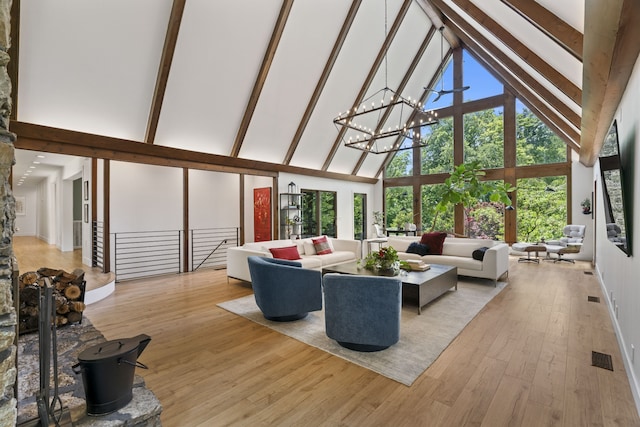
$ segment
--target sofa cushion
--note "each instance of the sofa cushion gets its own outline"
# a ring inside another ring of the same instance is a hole
[[[442,255],[427,255],[421,258],[425,263],[430,264],[438,264],[454,266],[458,267],[460,269],[479,271],[483,271],[483,263],[470,257],[465,257]]]
[[[447,235],[445,232],[432,232],[423,234],[420,243],[429,246],[429,253],[435,255],[440,255],[442,254],[444,242]]]
[[[474,250],[472,254],[472,258],[476,260],[482,261],[484,258],[485,253],[489,248],[485,246],[478,249]]]
[[[421,256],[427,255],[429,252],[429,246],[425,244],[423,244],[419,242],[414,242],[409,245],[409,246],[406,251],[408,253],[412,253],[417,254]]]
[[[269,248],[269,250],[273,256],[275,258],[287,260],[297,260],[301,259],[296,246],[296,245],[278,248]]]
[[[312,238],[312,240],[316,254],[319,255],[324,255],[332,253],[333,251],[330,245],[326,236],[322,236],[317,238]]]
[[[349,261],[355,261],[356,257],[354,253],[350,251],[335,251],[329,254],[311,257],[316,259],[320,261],[323,267],[330,266],[338,264]]]

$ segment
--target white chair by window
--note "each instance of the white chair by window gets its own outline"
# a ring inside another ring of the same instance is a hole
[[[586,226],[584,225],[568,225],[563,228],[563,237],[558,240],[552,240],[547,242],[546,249],[548,255],[554,253],[558,256],[554,260],[554,262],[564,261],[574,263],[576,262],[572,259],[564,258],[564,255],[579,253],[582,247]]]

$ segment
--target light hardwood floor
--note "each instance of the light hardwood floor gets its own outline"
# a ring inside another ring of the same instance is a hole
[[[66,252],[62,252],[55,247],[35,237],[29,236],[14,236],[13,240],[13,244],[14,253],[18,262],[20,274],[30,271],[36,271],[42,267],[46,267],[65,270],[70,273],[77,268],[84,269],[85,275],[87,290],[102,286],[114,280],[116,276],[112,273],[102,273],[101,269],[83,265],[81,249]]]
[[[110,339],[146,333],[153,339],[139,359],[151,369],[138,371],[163,403],[163,426],[280,425],[293,426],[583,426],[640,426],[640,422],[605,303],[588,302],[587,296],[597,296],[604,300],[595,277],[583,273],[592,269],[589,263],[564,264],[520,264],[511,259],[509,285],[471,322],[425,373],[410,388],[216,307],[217,303],[252,293],[249,287],[232,279],[228,284],[224,270],[199,272],[118,283],[114,294],[88,307],[85,315]],[[604,352],[613,356],[614,372],[591,366],[591,351]]]

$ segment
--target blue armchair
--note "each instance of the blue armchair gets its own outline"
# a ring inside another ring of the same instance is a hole
[[[248,261],[253,290],[256,302],[266,319],[276,321],[291,321],[301,319],[307,316],[308,312],[322,310],[322,276],[320,271],[303,269],[299,262],[254,256],[249,256]]]
[[[400,326],[402,295],[402,285],[400,279],[396,277],[368,276],[337,274],[332,273],[325,275],[323,279],[325,300],[325,323],[327,336],[337,341],[341,346],[358,351],[369,352],[382,350],[398,342],[400,335]]]

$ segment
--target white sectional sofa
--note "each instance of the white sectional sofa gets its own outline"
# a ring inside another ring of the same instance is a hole
[[[360,258],[361,250],[361,242],[357,240],[338,239],[329,237],[328,240],[332,249],[332,253],[320,255],[316,254],[311,238],[296,240],[277,240],[246,243],[240,247],[235,247],[227,249],[227,276],[245,281],[251,282],[247,258],[252,255],[273,258],[269,249],[296,246],[301,259],[296,261],[301,263],[303,268],[322,270],[322,268],[356,260]]]
[[[508,271],[509,261],[509,247],[506,243],[498,241],[479,239],[447,237],[444,242],[442,255],[429,254],[422,256],[412,253],[405,252],[411,243],[420,241],[420,236],[389,236],[386,246],[392,246],[398,253],[400,260],[415,259],[420,259],[429,264],[438,264],[454,266],[458,267],[458,275],[489,279],[495,282]],[[471,257],[474,251],[483,247],[487,247],[482,262]]]

